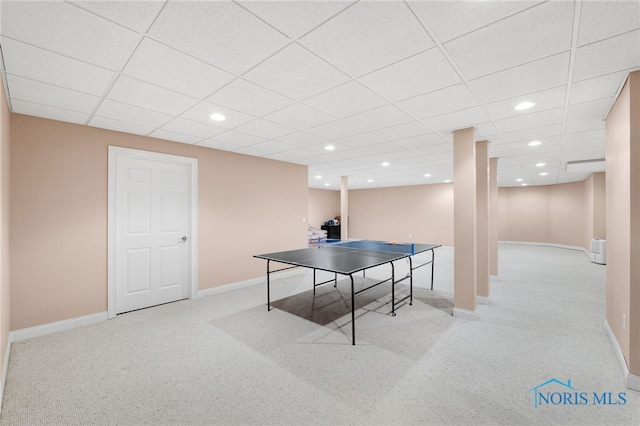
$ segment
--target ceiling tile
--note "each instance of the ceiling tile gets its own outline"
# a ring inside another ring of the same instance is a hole
[[[305,34],[315,28],[354,3],[353,1],[332,1],[328,2],[316,1],[307,1],[303,2],[299,1],[239,1],[238,3],[288,36],[295,39]]]
[[[233,151],[242,147],[242,145],[238,145],[230,143],[219,141],[215,139],[207,139],[198,142],[196,145],[216,149],[226,151]]]
[[[95,114],[95,116],[114,120],[131,124],[137,124],[154,129],[159,127],[171,120],[171,115],[134,106],[106,99],[100,105]]]
[[[204,98],[233,79],[233,75],[191,57],[145,37],[123,70],[123,74],[158,85],[162,87],[200,99]]]
[[[274,140],[298,147],[303,147],[326,143],[326,140],[317,136],[304,132],[296,132],[290,134],[279,137]]]
[[[7,75],[11,74],[98,96],[103,95],[114,75],[112,71],[101,68],[41,49],[34,47],[10,39],[2,38],[2,51]]]
[[[564,142],[567,143],[576,142],[580,142],[586,140],[591,140],[598,139],[604,141],[605,139],[605,129],[598,129],[594,130],[590,130],[582,132],[573,132],[567,133],[564,137]]]
[[[561,136],[563,128],[561,123],[553,125],[535,128],[518,130],[519,131],[508,132],[504,132],[503,135],[507,143],[523,141],[529,141],[548,137]]]
[[[555,108],[555,109],[523,114],[522,115],[508,118],[496,121],[496,124],[501,131],[505,133],[518,131],[518,130],[538,128],[562,123],[564,118],[564,108]]]
[[[93,116],[87,125],[91,126],[115,131],[141,135],[146,135],[154,131],[154,128],[132,123],[128,123],[103,117]]]
[[[292,104],[295,101],[243,79],[237,79],[232,82],[209,97],[207,101],[239,111],[243,111],[257,117],[261,117],[275,111]]]
[[[436,34],[440,41],[444,42],[505,18],[541,2],[538,1],[410,1],[411,6]],[[452,26],[452,22],[457,23]]]
[[[624,72],[615,73],[573,83],[571,87],[570,104],[574,104],[605,98],[617,93],[618,88],[620,88],[626,79],[628,73]]]
[[[568,109],[567,121],[573,121],[590,118],[603,119],[616,99],[612,98],[606,98],[599,100],[577,104],[571,105]]]
[[[603,129],[605,128],[605,121],[600,119],[596,120],[590,119],[580,119],[582,120],[571,121],[567,121],[565,129],[566,133],[573,133],[589,131]]]
[[[476,79],[468,82],[482,102],[489,103],[542,91],[560,86],[566,85],[570,60],[570,53],[566,52],[539,60]]]
[[[291,150],[296,148],[296,147],[285,143],[273,140],[269,140],[265,141],[259,142],[250,146],[253,148],[260,149],[268,151],[268,153],[275,153],[287,151]]]
[[[433,133],[433,130],[420,121],[411,121],[409,122],[376,130],[375,133],[389,140],[398,140],[411,137]]]
[[[406,5],[402,2],[393,2],[360,2],[349,8],[317,29],[302,38],[303,45],[352,76],[359,76],[427,49],[435,45]]]
[[[387,105],[368,111],[345,118],[345,121],[359,127],[370,131],[413,121],[413,118],[398,108],[393,105]]]
[[[446,43],[444,46],[460,69],[465,78],[471,79],[486,75],[562,52],[570,49],[573,24],[573,2],[546,2]]]
[[[362,83],[391,101],[397,101],[415,96],[419,94],[430,92],[460,83],[461,79],[446,58],[438,48],[434,48],[403,60],[364,76],[359,79]]]
[[[478,104],[474,96],[464,84],[460,84],[399,102],[396,104],[401,108],[415,117],[420,119],[427,118],[459,110],[473,107]]]
[[[296,100],[302,100],[343,83],[347,80],[347,76],[297,44],[292,44],[245,74],[244,78]]]
[[[535,106],[527,110],[527,113],[539,112],[539,111],[561,107],[564,107],[566,100],[566,86],[561,86],[538,92],[526,94],[519,97],[504,100],[492,103],[486,104],[485,107],[494,120],[523,115],[521,111],[515,110],[515,106],[526,100],[535,103]]]
[[[162,126],[161,130],[165,130],[169,131],[197,137],[200,139],[209,138],[219,134],[225,131],[225,129],[211,125],[209,125],[179,117]]]
[[[118,69],[139,39],[139,35],[135,32],[113,23],[65,2],[55,1],[8,1],[2,3],[3,15],[12,15],[11,19],[2,19],[2,31],[3,35],[55,52],[112,70]]]
[[[294,133],[294,129],[262,119],[257,119],[240,126],[235,129],[240,132],[262,137],[269,139],[276,138],[289,134]]]
[[[135,79],[121,75],[113,86],[108,94],[108,98],[117,101],[169,114],[178,114],[186,110],[197,103],[197,99]]]
[[[485,112],[481,107],[474,107],[436,116],[422,120],[426,124],[433,129],[437,131],[453,130],[470,127],[476,124],[487,122],[489,118]]]
[[[202,123],[209,124],[213,122],[210,118],[210,115],[214,113],[220,113],[227,118],[223,121],[217,121],[214,125],[221,128],[231,129],[253,120],[255,117],[208,102],[204,101],[198,103],[181,115],[183,116],[181,117]]]
[[[161,139],[164,139],[176,142],[184,143],[189,144],[194,144],[202,139],[202,138],[194,136],[166,130],[158,129],[151,133],[149,136]]]
[[[146,31],[163,7],[164,3],[160,1],[83,1],[68,1],[75,6],[87,10],[108,20],[117,23],[134,31],[142,33]]]
[[[214,138],[209,138],[209,140],[213,140],[239,146],[245,146],[254,144],[265,140],[265,138],[260,137],[240,132],[234,130],[230,130],[215,136]]]
[[[381,97],[365,87],[357,81],[350,81],[346,83],[315,96],[305,100],[304,103],[334,116],[341,118],[359,113],[388,103]]]
[[[576,52],[574,75],[574,81],[580,81],[591,78],[624,70],[637,69],[640,65],[640,30],[635,31],[578,48]]]
[[[12,111],[15,113],[23,114],[55,120],[79,124],[84,124],[88,121],[89,115],[87,114],[44,105],[20,100],[12,100]]]
[[[190,55],[230,72],[238,74],[244,72],[260,61],[268,57],[289,43],[289,39],[233,2],[213,1],[179,2],[168,2],[152,26],[148,33],[153,38]]]
[[[640,2],[636,1],[585,1],[581,4],[580,27],[578,41],[580,46],[594,42],[640,28]]]
[[[79,92],[24,78],[10,74],[7,74],[7,80],[8,84],[11,89],[11,98],[14,100],[21,100],[84,113],[91,113],[96,106],[100,98],[99,97]]]
[[[293,128],[300,130],[326,123],[335,120],[335,118],[317,110],[300,103],[296,103],[264,117],[267,120]]]
[[[363,134],[356,135],[341,139],[336,140],[331,144],[337,147],[344,145],[353,148],[366,148],[371,145],[380,143],[388,141],[386,139],[373,133],[361,133]]]
[[[344,138],[361,133],[365,133],[363,129],[341,120],[337,120],[332,122],[311,128],[306,130],[307,133],[329,140]]]

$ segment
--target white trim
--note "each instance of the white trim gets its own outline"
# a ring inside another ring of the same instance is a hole
[[[114,146],[109,146],[108,165],[108,307],[107,311],[109,319],[116,317],[116,304],[115,261],[116,257],[115,248],[115,227],[116,207],[115,198],[117,157],[140,158],[150,160],[172,162],[187,165],[190,169],[190,186],[189,190],[190,208],[190,228],[189,232],[190,268],[189,299],[198,298],[198,254],[197,250],[198,232],[198,178],[198,159],[194,158],[161,153]]]
[[[627,378],[627,383],[626,383],[628,388],[635,391],[640,391],[640,376],[633,375],[628,373]]]
[[[11,342],[15,342],[46,335],[79,327],[94,324],[108,320],[108,316],[107,311],[69,319],[32,327],[13,331],[9,334]]]
[[[499,282],[499,277],[496,275],[490,275],[490,282]]]
[[[453,316],[459,318],[469,320],[476,320],[479,318],[477,312],[475,311],[471,311],[454,307],[453,310]]]
[[[566,249],[575,250],[584,252],[588,256],[590,256],[589,252],[583,247],[577,246],[559,244],[542,242],[538,242],[516,241],[499,241],[499,244],[511,244],[530,245],[543,246],[547,246]]]
[[[266,284],[266,277],[259,277],[243,281],[228,284],[198,291],[197,296],[198,298],[202,297],[206,297],[240,289],[258,284]],[[291,271],[281,272],[272,275],[272,278],[285,278],[291,276],[304,274],[308,272],[303,269],[299,269]]]
[[[9,360],[11,348],[12,341],[10,335],[7,342],[7,346],[5,354],[4,362],[2,368],[2,374],[0,380],[0,412],[1,414],[5,387],[6,387],[6,381],[8,370]]]
[[[481,296],[477,296],[477,303],[483,305],[489,305],[491,304],[491,300],[490,297]]]
[[[604,328],[622,371],[623,377],[625,381],[627,387],[632,390],[640,391],[640,377],[629,373],[628,367],[623,353],[620,347],[613,331],[608,323],[607,319],[605,317],[604,324]]]

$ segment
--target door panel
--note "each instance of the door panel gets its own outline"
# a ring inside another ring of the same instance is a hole
[[[190,165],[168,161],[123,156],[118,158],[116,168],[115,199],[115,272],[116,314],[187,298],[189,294],[190,272],[190,245],[185,242],[190,228]]]

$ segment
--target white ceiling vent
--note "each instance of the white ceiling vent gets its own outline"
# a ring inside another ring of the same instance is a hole
[[[565,170],[568,172],[598,172],[605,171],[606,167],[606,158],[601,158],[599,159],[582,160],[570,161],[567,162]]]

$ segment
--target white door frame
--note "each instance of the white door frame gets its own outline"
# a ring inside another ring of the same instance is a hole
[[[197,298],[198,283],[197,274],[197,261],[198,257],[197,248],[197,208],[198,188],[197,184],[198,168],[198,162],[196,158],[186,157],[113,146],[109,146],[108,167],[108,313],[108,319],[116,317],[116,275],[115,271],[116,249],[116,174],[118,158],[122,157],[179,163],[188,166],[190,170],[190,186],[189,190],[190,210],[190,228],[188,233],[190,237],[188,242],[190,254],[189,293],[188,299]]]

